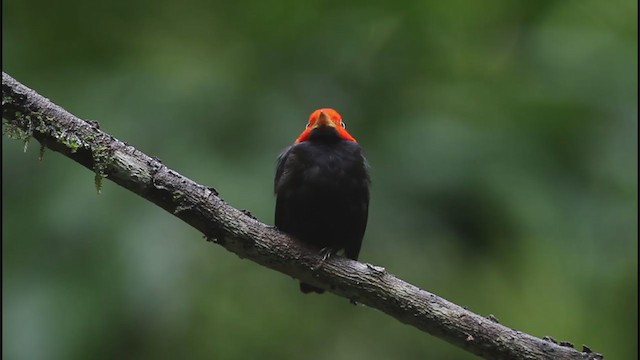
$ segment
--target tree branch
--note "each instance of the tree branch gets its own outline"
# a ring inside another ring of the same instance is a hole
[[[61,153],[96,173],[97,188],[104,177],[154,203],[203,233],[207,239],[213,241],[242,258],[246,258],[315,286],[322,287],[338,295],[380,310],[404,323],[408,324],[486,359],[603,359],[602,355],[591,352],[586,346],[581,353],[567,343],[556,344],[551,338],[540,339],[501,325],[493,317],[485,318],[393,276],[383,268],[337,256],[330,258],[318,270],[313,268],[322,261],[317,251],[260,222],[246,213],[227,205],[214,189],[197,183],[168,168],[158,160],[100,130],[96,123],[81,120],[20,83],[3,72],[2,87],[3,133],[26,142],[32,137],[48,148]]]

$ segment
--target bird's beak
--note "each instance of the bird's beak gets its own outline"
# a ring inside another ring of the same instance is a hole
[[[334,127],[335,129],[336,125],[334,123],[327,114],[323,111],[320,114],[318,119],[315,124],[314,128],[317,127],[327,126]]]

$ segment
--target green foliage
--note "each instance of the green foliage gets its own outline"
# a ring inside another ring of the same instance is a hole
[[[312,109],[328,106],[337,108],[369,157],[373,182],[370,221],[360,258],[481,314],[494,314],[503,324],[536,335],[584,344],[612,359],[637,358],[637,3],[632,1],[438,2],[408,1],[328,4],[319,2],[113,1],[100,5],[78,1],[8,0],[3,3],[3,70],[76,115],[100,119],[100,127],[196,181],[214,186],[231,205],[248,210],[265,223],[272,223],[275,156],[301,132]],[[85,169],[56,154],[39,164],[14,141],[3,141],[3,328],[3,357],[8,359],[163,358],[309,358],[322,359],[395,358],[474,359],[467,353],[376,312],[331,295],[302,296],[296,281],[225,252],[164,211],[113,185],[98,198]],[[97,184],[110,157],[106,149],[94,155]],[[78,149],[82,144],[62,136],[68,147]],[[29,133],[13,133],[24,142]]]

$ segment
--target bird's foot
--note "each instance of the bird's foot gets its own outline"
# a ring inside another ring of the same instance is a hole
[[[326,247],[320,250],[320,254],[322,255],[322,262],[323,262],[330,258],[333,253],[333,249],[329,247]]]
[[[326,260],[330,258],[333,253],[333,249],[329,247],[325,247],[320,250],[320,255],[323,257],[318,265],[313,267],[312,270],[315,270],[313,271],[320,269]]]

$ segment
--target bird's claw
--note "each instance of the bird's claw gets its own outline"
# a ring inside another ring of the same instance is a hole
[[[333,249],[328,247],[326,247],[320,250],[320,254],[322,255],[322,262],[327,261],[325,260],[329,259],[333,252]]]
[[[327,247],[320,249],[320,255],[323,257],[318,265],[313,267],[312,270],[315,270],[313,271],[320,269],[326,260],[330,258],[333,252],[333,249],[328,247]]]

